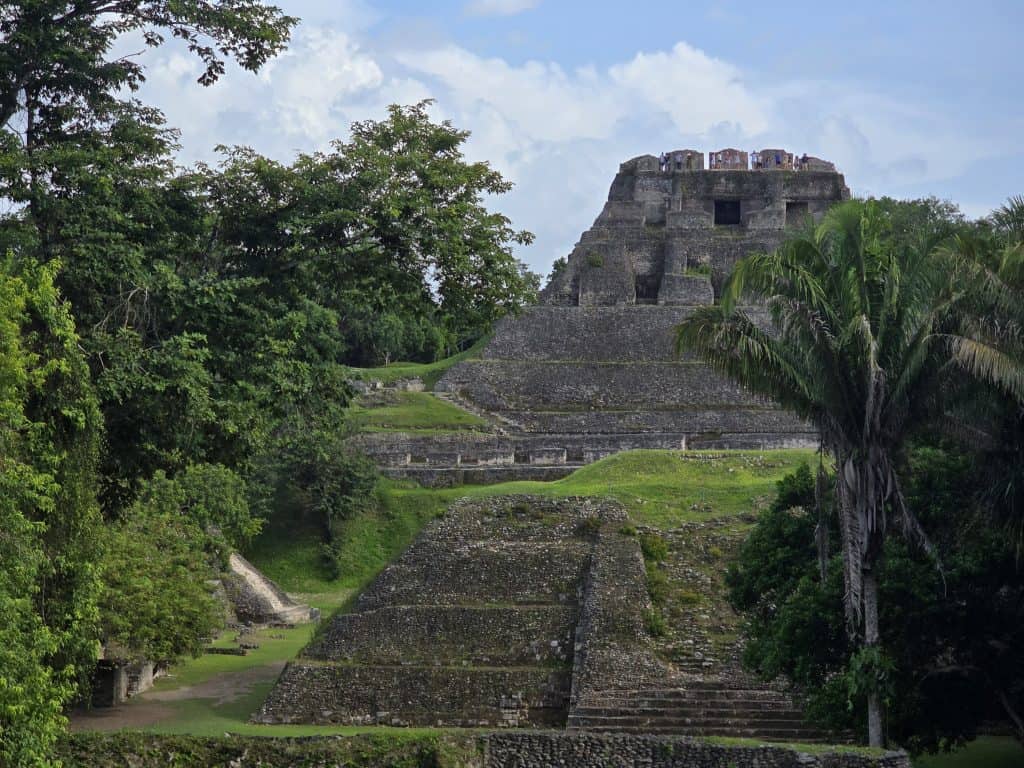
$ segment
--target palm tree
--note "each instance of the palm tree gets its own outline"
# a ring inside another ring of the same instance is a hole
[[[822,447],[835,459],[837,504],[843,552],[846,616],[851,635],[861,641],[867,668],[881,675],[881,666],[870,666],[879,642],[877,570],[887,529],[896,521],[910,539],[930,549],[926,536],[904,499],[897,470],[898,456],[909,432],[938,408],[938,395],[961,338],[951,331],[954,310],[963,299],[965,289],[958,288],[952,253],[935,251],[935,243],[890,236],[888,215],[877,203],[853,200],[834,206],[815,229],[789,240],[772,253],[752,255],[737,263],[727,281],[720,304],[695,310],[678,328],[677,345],[680,352],[692,352],[745,387],[796,412],[818,429]],[[868,733],[871,746],[883,744],[881,696],[877,684],[868,691]],[[773,325],[765,329],[737,304],[742,297],[765,305]]]
[[[983,385],[978,396],[963,398],[957,416],[984,438],[985,466],[991,478],[992,489],[985,506],[1003,519],[1015,540],[1019,552],[1024,554],[1024,196],[1010,199],[987,220],[989,228],[955,238],[944,250],[971,272],[972,299],[959,319],[959,336],[953,350],[958,361]],[[1024,723],[1017,723],[1024,736]]]

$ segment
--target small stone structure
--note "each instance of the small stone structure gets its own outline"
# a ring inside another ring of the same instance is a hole
[[[221,582],[228,601],[238,623],[254,625],[304,623],[317,620],[320,611],[297,602],[238,553],[233,551],[229,559],[229,570],[222,575]]]
[[[165,672],[164,666],[148,661],[134,661],[119,657],[105,648],[94,672],[91,687],[91,706],[98,708],[114,707],[122,704],[131,698],[150,689],[156,679]]]

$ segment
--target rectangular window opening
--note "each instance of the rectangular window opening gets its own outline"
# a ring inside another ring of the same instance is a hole
[[[741,224],[741,205],[739,200],[715,200],[714,222],[715,226],[736,226]]]
[[[798,227],[805,224],[809,215],[808,203],[805,201],[788,201],[786,204],[786,227]]]
[[[659,273],[655,275],[637,275],[635,282],[635,295],[637,304],[656,304],[660,288],[661,277]]]

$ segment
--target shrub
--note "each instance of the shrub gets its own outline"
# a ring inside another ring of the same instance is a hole
[[[640,538],[640,544],[644,559],[648,561],[659,562],[663,561],[667,559],[669,550],[667,542],[662,537],[655,534],[643,534]]]
[[[588,517],[579,522],[576,528],[577,535],[584,538],[596,538],[600,531],[602,526],[601,520],[596,517]]]
[[[663,637],[667,631],[667,624],[662,614],[656,607],[652,609],[645,609],[643,613],[643,617],[646,629],[649,634],[654,637]]]

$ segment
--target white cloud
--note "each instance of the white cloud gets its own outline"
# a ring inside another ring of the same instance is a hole
[[[537,271],[547,272],[552,259],[565,254],[600,210],[618,163],[636,155],[683,147],[711,150],[725,146],[781,146],[835,160],[855,192],[884,194],[957,177],[971,163],[1004,149],[1006,140],[968,133],[944,115],[881,95],[856,83],[802,80],[761,83],[736,66],[681,41],[665,51],[643,51],[610,66],[568,69],[555,61],[530,61],[519,64],[481,56],[454,44],[421,38],[395,39],[384,48],[375,47],[369,30],[343,33],[328,26],[301,26],[288,52],[271,62],[257,77],[231,65],[219,84],[207,89],[195,84],[200,64],[174,43],[147,55],[149,80],[140,98],[165,110],[170,124],[182,129],[183,160],[209,159],[215,144],[249,144],[262,153],[287,161],[295,152],[323,148],[331,139],[346,137],[351,121],[382,118],[389,103],[410,104],[429,97],[438,100],[431,114],[473,132],[465,150],[472,160],[488,160],[517,186],[493,204],[512,218],[514,225],[536,232],[536,244],[521,254]]]
[[[482,16],[508,16],[515,15],[538,6],[541,0],[471,0],[465,7],[466,14]]]

